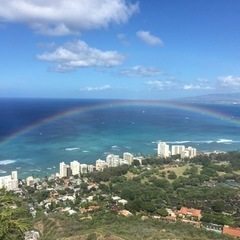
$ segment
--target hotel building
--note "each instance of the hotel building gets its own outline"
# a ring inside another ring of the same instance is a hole
[[[102,171],[109,166],[107,165],[106,161],[99,159],[97,160],[96,161],[96,171]]]
[[[163,157],[169,157],[170,155],[169,145],[167,144],[165,143],[167,142],[159,142],[158,145],[158,156]]]
[[[73,174],[72,173],[70,166],[66,164],[63,162],[60,163],[60,167],[59,176],[62,177],[69,177]]]
[[[116,167],[120,165],[120,159],[119,155],[118,155],[111,154],[107,155],[106,160],[106,164],[107,162],[108,167]]]
[[[196,156],[197,155],[197,151],[196,148],[189,147],[187,148],[183,151],[181,153],[181,158],[192,158]]]
[[[173,155],[177,155],[182,153],[180,152],[182,152],[185,150],[185,146],[183,145],[172,145],[171,150],[171,154]]]
[[[0,189],[3,188],[5,188],[7,190],[13,190],[18,188],[18,184],[17,171],[12,171],[11,175],[4,176],[0,177]]]
[[[123,154],[123,160],[127,161],[129,165],[131,165],[133,161],[133,155],[130,153],[126,152],[124,153]]]
[[[72,173],[72,175],[79,175],[80,173],[80,163],[78,161],[74,160],[75,161],[70,162],[70,166]]]

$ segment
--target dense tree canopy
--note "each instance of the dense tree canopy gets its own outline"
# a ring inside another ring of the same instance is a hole
[[[15,196],[1,188],[0,193],[0,239],[23,239],[23,233],[27,230],[29,226],[28,213],[27,208],[23,206],[21,206],[21,200]]]

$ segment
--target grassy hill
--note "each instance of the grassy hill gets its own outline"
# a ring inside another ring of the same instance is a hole
[[[210,240],[218,239],[216,240],[233,239],[225,235],[221,235],[201,229],[199,229],[187,224],[177,223],[171,223],[160,220],[147,219],[143,222],[139,216],[130,217],[128,218],[120,216],[110,212],[103,213],[95,213],[92,217],[92,219],[88,219],[80,220],[79,218],[75,217],[66,216],[58,214],[52,214],[46,217],[36,219],[35,228],[40,231],[42,236],[41,240],[96,240],[159,240],[194,240],[192,239],[201,240]]]

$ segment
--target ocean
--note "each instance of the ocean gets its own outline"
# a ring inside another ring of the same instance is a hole
[[[67,163],[76,159],[81,163],[94,164],[97,159],[105,159],[108,154],[112,153],[122,156],[123,152],[130,152],[136,156],[149,154],[153,155],[157,153],[157,141],[164,141],[171,145],[175,144],[196,147],[198,151],[233,151],[240,149],[240,105],[236,104],[190,104],[155,101],[138,101],[71,99],[16,99],[0,98],[0,176],[8,175],[12,170],[17,170],[20,178],[24,178],[28,176],[43,177],[59,171],[59,163],[63,161]]]

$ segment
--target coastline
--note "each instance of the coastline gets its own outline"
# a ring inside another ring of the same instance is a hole
[[[0,112],[1,116],[0,123],[0,136],[2,140],[0,144],[0,176],[13,170],[19,170],[21,176],[31,175],[40,176],[51,173],[57,167],[59,162],[77,160],[83,163],[92,164],[99,158],[104,159],[108,153],[119,154],[128,151],[137,156],[156,153],[156,142],[162,139],[168,143],[191,145],[202,152],[223,151],[236,151],[240,150],[239,125],[237,120],[239,116],[239,105],[228,106],[224,105],[198,104],[198,108],[190,104],[184,108],[173,105],[168,106],[166,103],[161,105],[157,102],[143,102],[139,105],[137,100],[136,105],[128,105],[128,101],[67,99],[56,100],[26,99],[18,102],[18,99],[11,99],[10,104],[4,104]],[[13,161],[7,165],[6,160]],[[79,111],[82,107],[85,111]]]

